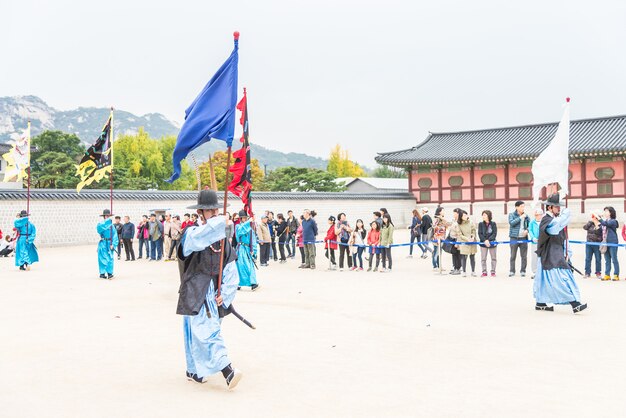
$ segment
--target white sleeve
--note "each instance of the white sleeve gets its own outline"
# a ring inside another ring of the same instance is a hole
[[[185,233],[183,245],[183,255],[186,257],[193,252],[203,250],[210,245],[225,238],[225,229],[226,225],[224,216],[217,216],[210,219],[203,225],[195,227],[189,227]]]

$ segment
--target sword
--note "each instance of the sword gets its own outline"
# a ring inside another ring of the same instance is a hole
[[[582,272],[574,267],[570,261],[568,261],[568,264],[571,270],[581,275],[582,276],[584,276]]]
[[[219,306],[218,309],[220,318],[232,313],[232,314],[246,325],[252,329],[256,329],[256,327],[248,321],[234,309],[233,305],[232,304],[227,308],[222,307],[224,306]]]

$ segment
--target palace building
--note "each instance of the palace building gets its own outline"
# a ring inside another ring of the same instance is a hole
[[[517,200],[531,201],[533,178],[531,171],[532,162],[550,143],[558,127],[558,122],[522,126],[447,133],[430,133],[422,143],[410,149],[381,153],[375,158],[378,163],[406,169],[409,174],[408,189],[416,198],[418,205],[436,205],[469,207],[469,213],[474,214],[483,209],[490,209],[505,215]],[[610,204],[619,212],[626,211],[626,115],[570,121],[570,155],[568,207],[574,212],[581,215]],[[547,194],[544,187],[542,199]]]

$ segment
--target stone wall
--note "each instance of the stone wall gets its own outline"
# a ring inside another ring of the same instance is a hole
[[[94,229],[104,208],[110,207],[108,190],[85,190],[79,195],[74,191],[32,190],[30,206],[31,219],[37,229],[37,245],[44,246],[77,245],[97,242],[99,238]],[[411,212],[415,207],[415,199],[409,193],[375,193],[365,194],[343,193],[279,193],[257,192],[253,194],[253,208],[256,214],[261,214],[266,210],[271,210],[276,214],[280,212],[285,214],[290,209],[299,216],[305,208],[317,210],[317,221],[322,235],[329,215],[336,215],[340,212],[345,212],[351,225],[360,217],[367,223],[372,217],[372,212],[383,207],[388,208],[396,227],[404,227],[411,221]],[[197,192],[188,192],[115,191],[114,213],[121,216],[128,215],[136,225],[141,216],[157,209],[166,209],[169,213],[182,215],[187,212],[194,212],[185,208],[195,203]],[[16,214],[26,208],[26,190],[17,191],[0,191],[0,228],[5,233],[11,230]],[[234,212],[241,209],[241,202],[235,197],[231,195],[229,211]]]

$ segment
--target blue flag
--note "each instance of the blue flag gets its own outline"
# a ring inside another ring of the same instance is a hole
[[[238,70],[238,33],[236,32],[233,52],[211,79],[185,112],[185,120],[178,136],[176,145],[173,152],[173,173],[168,182],[172,182],[179,178],[181,171],[181,163],[191,151],[214,138],[225,141],[230,146],[233,140],[234,134],[237,98]]]

